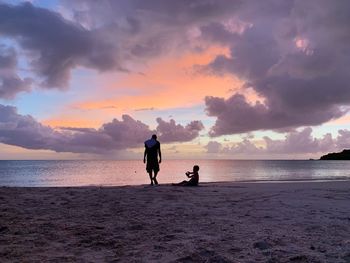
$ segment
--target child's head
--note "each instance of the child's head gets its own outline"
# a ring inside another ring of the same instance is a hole
[[[198,172],[199,170],[199,166],[198,165],[194,165],[193,168],[193,172]]]

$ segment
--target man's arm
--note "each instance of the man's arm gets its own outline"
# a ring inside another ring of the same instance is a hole
[[[146,163],[146,162],[147,148],[145,147],[144,155],[143,162]]]
[[[159,146],[158,152],[159,156],[159,162],[160,164],[162,160],[161,153],[160,144]]]

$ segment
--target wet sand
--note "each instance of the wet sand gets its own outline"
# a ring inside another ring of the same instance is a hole
[[[350,181],[339,182],[247,183],[210,183],[195,187],[176,187],[168,185],[161,185],[157,187],[145,186],[61,188],[0,188],[0,262],[270,262],[350,262]]]

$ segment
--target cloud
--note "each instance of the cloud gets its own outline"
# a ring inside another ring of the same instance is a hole
[[[114,118],[112,122],[104,124],[101,129],[108,135],[117,143],[119,148],[135,147],[143,144],[144,141],[151,136],[152,131],[150,130],[148,126],[140,121],[134,119],[128,115],[122,115],[122,122]]]
[[[339,134],[337,138],[336,143],[337,149],[348,149],[350,144],[350,131],[348,130],[343,129],[338,131]]]
[[[165,2],[161,0],[150,0],[146,2],[142,0],[120,0],[118,1],[104,0],[97,2],[93,0],[77,0],[73,2],[68,0],[61,1],[67,9],[67,11],[71,11],[71,15],[76,20],[91,27],[95,27],[102,24],[120,23],[122,18],[125,25],[125,29],[129,29],[132,33],[137,33],[147,28],[153,27],[156,23],[163,22],[157,27],[170,27],[171,28],[179,26],[183,27],[194,23],[209,21],[222,17],[230,16],[233,10],[240,6],[242,1],[218,0],[214,1],[192,0],[187,0],[171,1]],[[143,22],[149,22],[146,24]]]
[[[258,95],[262,98],[260,102],[250,103],[243,95],[235,94],[230,98],[226,99],[214,97],[207,97],[205,101],[208,114],[217,118],[216,122],[211,131],[212,136],[239,133],[256,130],[277,129],[312,125],[317,125],[341,116],[347,112],[341,107],[350,103],[349,75],[350,65],[349,57],[350,49],[350,32],[346,26],[350,21],[347,11],[350,7],[350,3],[346,1],[279,1],[271,0],[267,2],[246,1],[232,17],[237,21],[245,22],[250,25],[245,27],[243,32],[230,32],[224,24],[217,22],[201,27],[202,37],[229,46],[230,50],[230,56],[219,56],[201,70],[207,73],[222,75],[233,74],[245,82],[243,92],[245,87],[253,88]],[[264,9],[262,4],[270,7]]]
[[[181,124],[176,124],[174,120],[172,119],[168,122],[165,121],[160,118],[155,119],[157,120],[158,125],[156,129],[158,135],[159,133],[159,138],[161,141],[170,143],[171,142],[183,142],[190,141],[194,139],[199,136],[199,132],[204,128],[203,124],[199,121],[193,121],[185,126],[179,125]]]
[[[251,155],[250,154],[256,155],[254,154],[260,154],[266,152],[263,148],[257,147],[252,141],[247,138],[246,137],[243,141],[236,143],[234,146],[230,147],[229,146],[223,147],[222,148],[221,152],[225,154],[243,154],[243,155],[247,154]]]
[[[205,20],[229,15],[229,11],[238,4],[231,4],[227,7],[227,1],[218,1],[214,3],[210,1],[175,1],[164,3],[163,1],[155,0],[146,2],[138,0],[131,1],[127,0],[117,1],[102,0],[97,2],[89,0],[79,0],[75,1],[60,1],[60,12],[38,7],[29,2],[16,5],[12,5],[5,3],[0,3],[0,35],[17,43],[22,52],[21,53],[28,63],[28,72],[32,73],[32,78],[40,82],[41,87],[64,89],[68,88],[72,70],[78,67],[83,67],[103,71],[115,70],[121,72],[129,72],[132,68],[131,64],[142,64],[151,58],[166,54],[173,50],[187,50],[190,46],[188,34],[188,30]],[[11,98],[18,92],[24,89],[24,85],[21,86],[17,77],[16,84],[14,79],[2,83],[6,86],[2,89],[12,90]],[[16,89],[12,86],[23,87]]]
[[[225,145],[211,140],[205,147],[208,153],[214,153],[232,155],[236,154],[249,155],[258,155],[279,154],[296,154],[319,153],[325,153],[330,151],[341,150],[350,146],[350,131],[346,130],[339,130],[337,138],[333,138],[330,133],[325,134],[322,138],[316,138],[312,136],[312,127],[307,127],[299,131],[294,131],[286,134],[284,139],[274,140],[267,136],[263,137],[264,143],[264,147],[260,146],[261,147],[256,146],[253,138],[245,138],[240,142],[236,143],[232,146]]]
[[[288,109],[286,105],[284,105],[278,108],[264,104],[258,101],[253,104],[249,103],[243,95],[239,94],[236,94],[227,99],[209,96],[205,98],[206,109],[207,115],[216,117],[215,125],[212,127],[209,133],[210,136],[216,136],[228,134],[234,134],[248,132],[256,130],[266,130],[270,129],[279,130],[286,128],[296,127],[308,125],[316,125],[337,117],[339,117],[344,114],[344,111],[332,104],[329,109],[318,108],[316,112],[311,109],[305,110],[298,108]]]
[[[324,0],[312,0],[308,1],[292,0],[281,1],[275,0],[260,1],[196,0],[163,1],[159,0],[144,1],[140,0],[101,1],[85,0],[68,1],[62,0],[60,13],[37,7],[28,2],[20,5],[0,4],[0,35],[16,42],[27,60],[32,79],[41,81],[41,85],[46,88],[67,88],[72,70],[77,67],[84,67],[102,71],[114,70],[128,72],[136,65],[142,65],[154,57],[172,54],[171,52],[198,51],[217,44],[228,48],[230,54],[217,56],[210,64],[200,68],[203,74],[234,75],[244,82],[239,94],[235,93],[229,98],[209,97],[205,99],[206,112],[217,120],[210,132],[211,136],[240,133],[258,130],[280,130],[320,124],[344,115],[350,102],[349,76],[350,64],[350,33],[348,26],[350,19],[348,12],[350,4],[347,0],[332,1]],[[19,92],[30,90],[30,80],[20,77],[15,66],[2,62],[11,73],[6,78],[2,75],[0,98],[12,98]],[[252,89],[261,99],[256,102],[250,102],[244,95],[247,88]],[[16,50],[4,55],[15,58]]]
[[[207,153],[220,153],[222,149],[222,144],[218,142],[214,141],[209,141],[207,145],[204,147],[207,149]]]
[[[335,142],[331,135],[332,134],[327,134],[322,138],[313,138],[311,134],[312,132],[312,128],[308,127],[298,132],[299,131],[292,132],[286,135],[284,140],[273,140],[268,137],[264,137],[266,145],[266,151],[270,153],[314,153],[325,152],[335,148]]]
[[[124,150],[129,148],[142,147],[145,140],[151,137],[152,134],[159,130],[160,139],[162,143],[189,141],[198,136],[198,131],[203,126],[200,122],[194,121],[184,127],[184,126],[177,124],[172,120],[168,123],[158,118],[159,124],[156,131],[152,130],[145,124],[140,121],[134,119],[128,115],[123,115],[121,120],[114,119],[110,122],[103,124],[99,129],[89,128],[85,128],[63,127],[57,130],[42,124],[29,115],[22,115],[18,113],[16,107],[0,105],[0,142],[6,144],[18,146],[29,149],[43,149],[52,150],[58,152],[89,153],[105,154],[120,150]],[[170,134],[167,128],[176,128]]]
[[[100,32],[87,30],[80,25],[64,18],[58,13],[46,9],[33,6],[31,3],[27,2],[17,6],[0,3],[0,33],[1,35],[12,39],[18,43],[22,49],[29,53],[27,57],[29,61],[31,71],[42,80],[43,87],[50,88],[66,88],[70,77],[70,73],[72,69],[78,66],[83,66],[99,70],[118,69],[122,69],[117,60],[118,53],[116,48],[104,38]]]
[[[17,72],[17,55],[14,49],[4,47],[0,45],[0,98],[9,99],[14,98],[17,93],[21,92],[30,91],[31,87],[32,80],[28,78],[23,79],[17,75],[16,70]]]

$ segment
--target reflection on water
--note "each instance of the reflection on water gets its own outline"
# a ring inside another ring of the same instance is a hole
[[[149,184],[149,179],[142,161],[135,160],[125,161],[117,161],[101,160],[87,161],[0,161],[0,186],[75,186],[98,185],[130,185]],[[235,181],[276,180],[280,181],[287,180],[319,180],[350,179],[350,162],[346,161],[254,161],[248,160],[244,161],[236,160],[165,160],[161,165],[161,170],[158,176],[160,183],[169,183],[181,181],[187,178],[183,175],[187,170],[191,170],[194,164],[200,165],[200,182]]]

